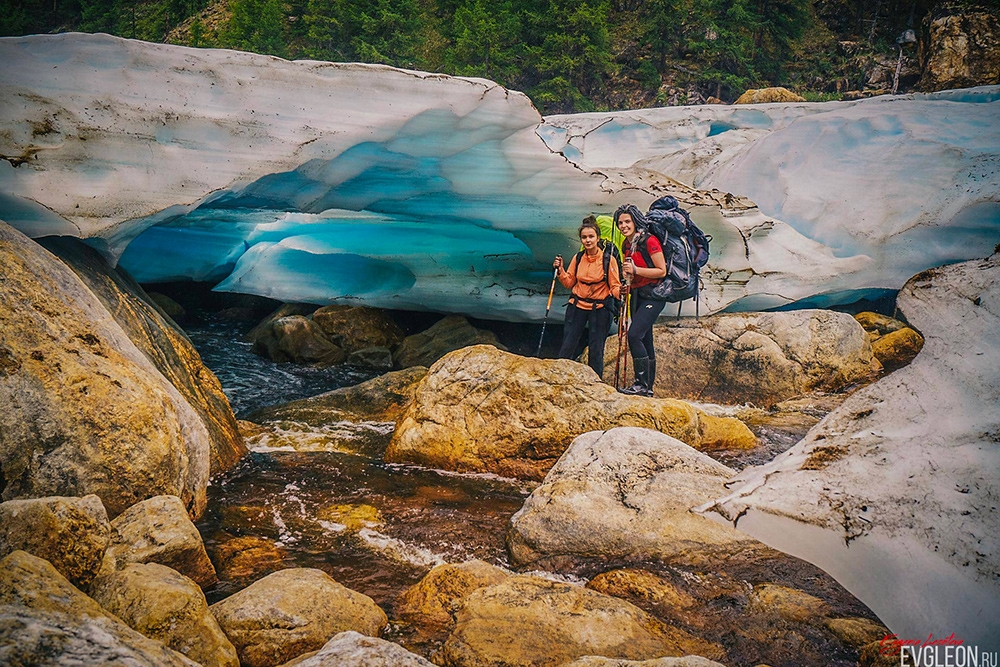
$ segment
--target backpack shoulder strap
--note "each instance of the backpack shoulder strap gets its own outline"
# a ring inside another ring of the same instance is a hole
[[[648,269],[654,266],[651,254],[648,249],[648,241],[651,236],[647,231],[645,235],[641,240],[639,244],[639,252],[642,255]]]

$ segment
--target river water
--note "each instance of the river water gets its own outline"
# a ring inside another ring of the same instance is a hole
[[[372,597],[392,617],[393,603],[403,590],[420,580],[435,564],[463,562],[474,557],[504,567],[509,566],[504,541],[508,520],[519,509],[535,484],[487,475],[460,474],[406,465],[398,465],[343,452],[302,452],[274,449],[253,452],[232,471],[211,483],[207,511],[197,525],[220,576],[220,583],[205,593],[212,604],[272,571],[289,567],[313,567],[325,571],[343,585]],[[736,581],[725,595],[717,594],[689,620],[674,620],[699,626],[717,622],[718,629],[699,631],[729,648],[726,664],[810,665],[822,654],[825,664],[846,665],[857,661],[856,655],[833,644],[818,630],[780,630],[795,637],[762,647],[745,628],[734,634],[725,628],[747,626],[744,614],[746,581],[774,581],[818,594],[844,614],[871,614],[824,573],[806,563],[781,555],[770,555],[761,561],[725,565],[729,570],[709,573],[653,563],[640,565],[682,585],[706,577]],[[318,369],[272,362],[252,354],[239,326],[209,315],[187,330],[207,366],[217,374],[238,418],[263,407],[362,382],[373,375],[366,370],[344,367]],[[764,462],[793,444],[821,414],[814,418],[773,424],[765,418],[752,426],[763,444],[751,452],[714,455],[733,468]],[[581,581],[614,564],[605,563],[548,576]],[[430,651],[407,642],[407,628],[391,623],[387,636],[427,655]],[[769,621],[762,621],[761,633],[776,632]],[[732,408],[714,408],[721,413],[732,413]]]

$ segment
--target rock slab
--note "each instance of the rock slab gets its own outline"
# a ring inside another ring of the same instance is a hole
[[[223,630],[236,647],[242,667],[274,667],[304,653],[321,649],[335,634],[352,629],[367,636],[379,636],[387,622],[386,614],[368,597],[348,589],[320,570],[299,567],[273,573],[210,607]]]
[[[578,436],[511,520],[506,543],[514,564],[529,565],[566,556],[605,559],[677,558],[693,561],[739,550],[756,542],[738,532],[692,513],[688,509],[725,490],[724,483],[733,475],[733,471],[672,437],[646,429],[626,427],[588,433]]]

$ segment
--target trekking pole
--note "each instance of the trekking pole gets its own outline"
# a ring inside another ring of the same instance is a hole
[[[617,390],[620,386],[620,377],[623,333],[624,321],[627,297],[627,293],[622,302],[622,307],[619,312],[618,327],[618,346],[616,354],[615,375],[615,380],[614,385]]]
[[[619,340],[618,353],[616,357],[615,388],[620,389],[620,381],[623,377],[627,380],[627,367],[628,363],[627,356],[628,342],[627,338],[629,323],[630,301],[630,283],[628,280],[625,285],[625,290],[624,297],[622,301],[622,308],[619,318]],[[622,374],[622,363],[624,357],[624,374]]]
[[[543,319],[543,323],[540,337],[538,347],[536,351],[536,357],[540,356],[548,316],[553,298],[558,272],[558,268],[554,268],[553,277],[548,298],[545,314]]]
[[[625,320],[623,340],[624,344],[622,354],[622,378],[624,386],[628,384],[629,347],[628,335],[631,322],[631,318],[630,314],[631,308],[631,295],[630,290],[626,292]]]

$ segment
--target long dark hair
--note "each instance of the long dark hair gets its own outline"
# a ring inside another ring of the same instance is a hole
[[[617,227],[621,214],[628,213],[631,217],[637,229],[645,230],[647,226],[647,222],[645,217],[634,204],[623,204],[617,208],[613,216],[615,226]]]
[[[614,224],[617,229],[620,216],[624,213],[628,213],[631,217],[636,229],[636,234],[629,245],[628,252],[623,246],[623,253],[628,254],[638,248],[640,243],[644,240],[647,233],[648,225],[646,218],[634,204],[623,204],[614,212]]]

